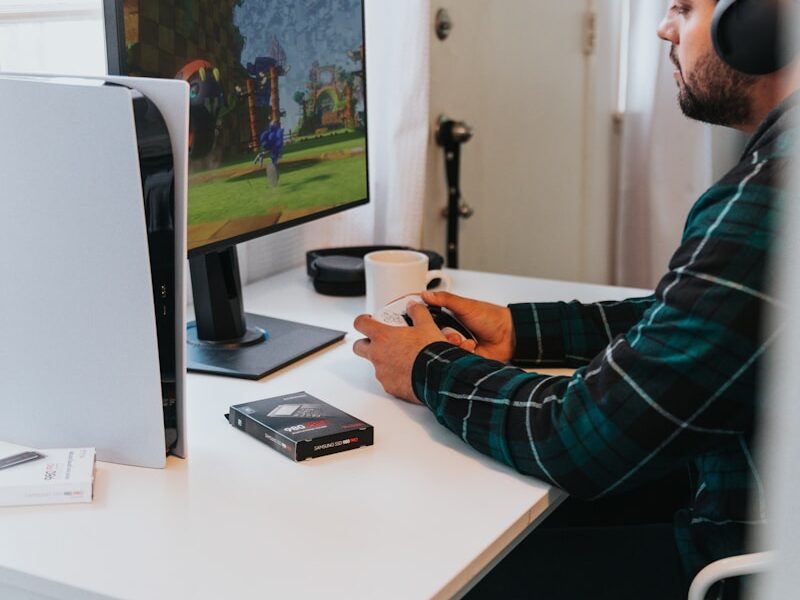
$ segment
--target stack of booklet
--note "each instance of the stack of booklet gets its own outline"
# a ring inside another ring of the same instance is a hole
[[[42,457],[5,468],[0,469],[0,506],[12,506],[69,503],[87,503],[92,501],[95,464],[95,448],[77,448],[75,449],[60,449],[35,451]],[[0,442],[0,464],[5,458],[16,456],[31,449],[8,443]]]

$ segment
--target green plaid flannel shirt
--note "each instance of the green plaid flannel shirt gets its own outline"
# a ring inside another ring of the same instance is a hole
[[[689,215],[682,240],[653,296],[587,305],[577,302],[510,305],[517,339],[514,364],[530,368],[563,365],[578,367],[572,377],[543,375],[478,357],[446,343],[431,343],[416,359],[411,380],[417,397],[432,410],[439,422],[476,449],[524,473],[543,479],[579,498],[594,499],[626,490],[680,468],[690,469],[694,497],[675,517],[676,539],[688,577],[713,560],[743,552],[747,530],[765,519],[761,480],[752,457],[752,440],[759,406],[758,389],[762,358],[781,332],[781,318],[763,319],[766,307],[781,307],[766,288],[766,275],[783,194],[780,183],[788,168],[794,132],[790,125],[797,94],[769,115],[751,140],[740,163],[698,200]]]

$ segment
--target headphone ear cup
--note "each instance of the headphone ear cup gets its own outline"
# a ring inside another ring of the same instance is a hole
[[[751,75],[763,75],[775,72],[787,65],[792,59],[788,44],[781,42],[784,38],[782,28],[781,16],[783,12],[781,0],[719,0],[712,20],[712,38],[715,49],[720,58],[736,71]]]

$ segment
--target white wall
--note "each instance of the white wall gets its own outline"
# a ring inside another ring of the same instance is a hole
[[[0,0],[0,71],[89,75],[101,75],[106,72],[105,45],[102,10],[102,0],[75,0],[71,1],[39,0],[24,2],[17,0]]]

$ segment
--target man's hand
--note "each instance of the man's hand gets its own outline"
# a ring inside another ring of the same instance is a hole
[[[461,322],[470,329],[477,339],[477,343],[471,340],[464,341],[460,346],[464,350],[475,353],[485,358],[505,363],[510,361],[514,353],[516,342],[510,308],[456,296],[447,292],[423,292],[422,299],[429,305],[447,308],[454,313]]]
[[[366,315],[359,316],[354,323],[355,328],[369,339],[358,340],[353,347],[355,354],[372,362],[375,369],[376,377],[386,392],[395,396],[413,403],[420,403],[412,388],[412,371],[415,360],[421,351],[431,343],[439,341],[448,341],[434,322],[428,310],[424,305],[411,302],[406,310],[414,323],[414,327],[394,327],[379,322]]]

